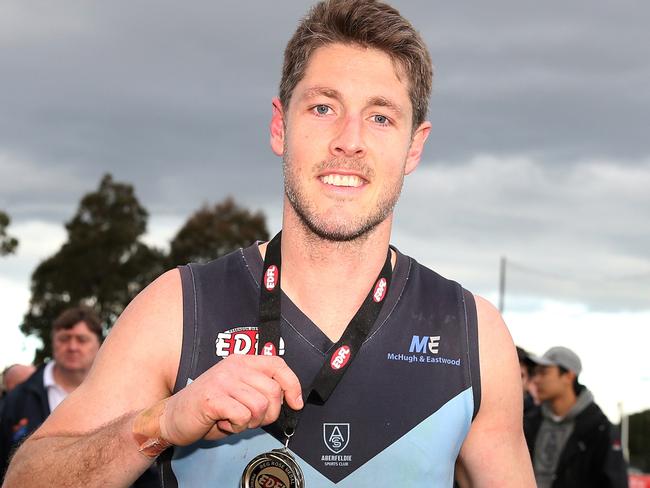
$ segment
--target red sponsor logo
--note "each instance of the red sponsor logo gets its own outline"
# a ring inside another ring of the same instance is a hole
[[[255,485],[264,488],[287,488],[287,486],[282,480],[271,474],[264,473],[257,477]]]
[[[269,342],[267,342],[264,346],[262,350],[262,355],[269,356],[273,356],[277,355],[276,353],[276,349],[273,343]]]
[[[387,283],[386,279],[382,277],[377,282],[373,294],[373,300],[378,303],[382,301],[386,294],[387,288]]]
[[[351,350],[349,346],[343,345],[338,348],[332,356],[331,359],[330,364],[333,369],[338,370],[345,366],[349,360],[351,354]]]
[[[264,277],[264,284],[265,288],[269,291],[273,290],[277,284],[279,272],[277,266],[271,265],[266,271]]]
[[[256,355],[258,346],[258,327],[238,327],[218,333],[215,343],[215,352],[218,357],[226,357],[233,354]],[[280,337],[279,347],[279,351],[273,350],[274,355],[284,355],[284,340]],[[267,343],[263,349],[262,354],[266,354]]]

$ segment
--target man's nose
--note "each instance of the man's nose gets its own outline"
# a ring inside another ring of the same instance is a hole
[[[363,135],[363,122],[360,116],[347,116],[341,120],[338,130],[330,145],[330,150],[333,155],[337,157],[360,158],[364,157],[366,153],[366,147]]]

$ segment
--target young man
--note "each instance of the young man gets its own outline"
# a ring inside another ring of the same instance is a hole
[[[303,475],[307,486],[451,486],[456,458],[474,486],[533,487],[534,483],[521,427],[521,396],[515,349],[500,316],[493,307],[388,246],[394,209],[405,176],[416,168],[431,125],[425,119],[431,85],[431,62],[425,46],[410,24],[389,6],[373,1],[338,0],[318,4],[302,22],[287,47],[279,97],[272,102],[271,148],[284,159],[285,192],[282,236],[203,266],[187,266],[164,274],[129,305],[110,334],[86,383],[16,454],[8,480],[17,486],[24,480],[58,479],[88,485],[127,485],[161,453],[164,486],[301,486]],[[287,443],[289,451],[272,451]]]
[[[539,399],[542,403],[541,408],[529,411],[525,417],[525,432],[534,466],[535,477],[539,488],[602,488],[627,488],[627,476],[620,443],[615,437],[608,419],[594,402],[592,393],[577,381],[582,368],[580,358],[570,349],[563,347],[552,347],[540,358],[531,358],[538,364],[533,380],[536,385]]]

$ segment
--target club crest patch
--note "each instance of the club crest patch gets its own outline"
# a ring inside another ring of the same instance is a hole
[[[328,449],[335,454],[338,454],[346,448],[350,439],[350,423],[323,423],[323,436],[324,442]]]

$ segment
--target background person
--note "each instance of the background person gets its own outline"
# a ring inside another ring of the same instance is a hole
[[[520,367],[523,395],[523,410],[524,416],[530,410],[536,407],[537,403],[537,399],[536,386],[532,380],[535,372],[535,364],[530,355],[526,350],[518,346],[516,348]]]
[[[5,410],[0,423],[0,461],[3,475],[6,468],[11,451],[27,436],[37,429],[66,396],[77,388],[88,374],[102,341],[102,327],[99,319],[93,310],[87,307],[77,307],[64,310],[52,325],[52,343],[53,359],[42,366],[25,382],[15,388],[6,398]]]
[[[613,427],[601,410],[594,402],[592,393],[577,381],[582,369],[581,361],[573,351],[565,347],[552,347],[540,358],[532,358],[537,365],[534,379],[541,408],[529,411],[524,419],[525,433],[534,467],[535,477],[539,488],[624,488],[628,486],[626,467],[623,457],[620,442],[615,436]]]
[[[3,389],[3,393],[9,393],[17,386],[26,380],[36,371],[36,367],[32,365],[14,364],[5,368],[2,374]]]
[[[0,420],[2,417],[2,413],[4,410],[4,406],[6,395],[16,387],[16,386],[25,381],[35,372],[36,368],[32,365],[13,364],[5,368],[2,374],[2,391],[0,401]]]

